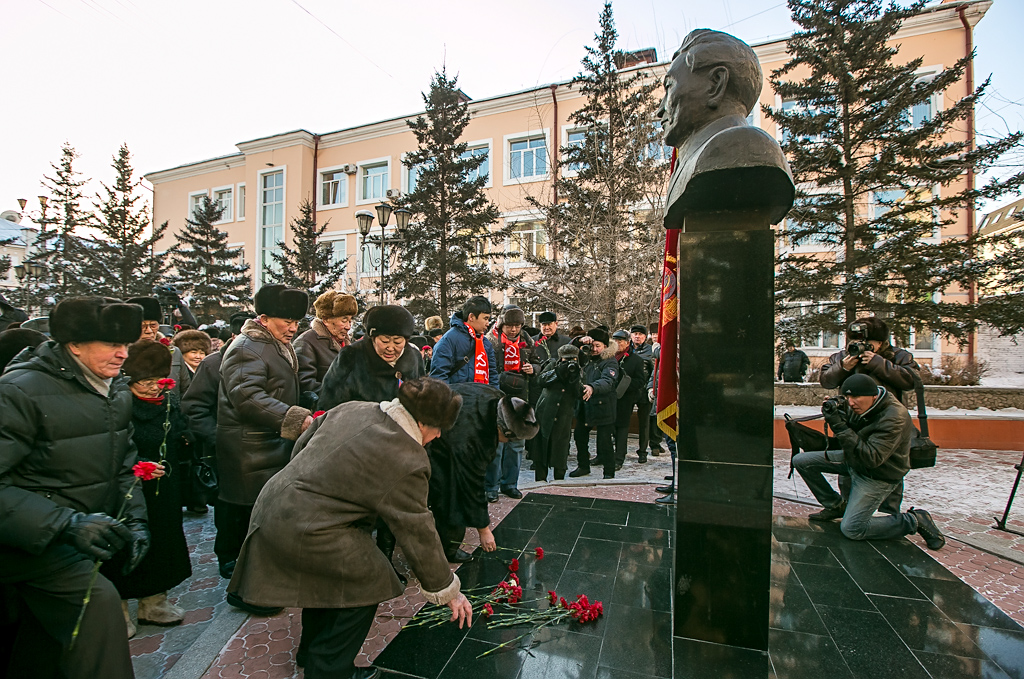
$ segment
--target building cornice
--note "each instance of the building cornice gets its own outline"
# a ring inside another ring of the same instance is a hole
[[[236,147],[244,154],[249,155],[299,145],[314,149],[314,134],[304,129],[300,129],[285,133],[237,143]]]
[[[241,153],[235,153],[189,164],[179,166],[165,170],[157,171],[145,174],[143,178],[153,184],[162,183],[187,178],[225,169],[232,169],[245,165],[245,155]]]

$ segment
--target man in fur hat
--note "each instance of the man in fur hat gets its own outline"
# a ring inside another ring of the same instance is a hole
[[[126,573],[132,571],[147,551],[149,542],[145,501],[141,492],[128,493],[135,480],[132,469],[138,457],[131,436],[131,395],[120,373],[130,345],[141,333],[142,308],[99,296],[63,299],[49,315],[52,339],[15,359],[0,380],[0,583],[13,585],[23,603],[46,632],[64,649],[58,662],[64,677],[129,679],[133,673],[118,590],[101,574],[95,580],[77,639],[72,646],[72,633],[92,578],[94,563],[124,552]],[[39,658],[26,658],[24,667],[37,667]]]
[[[334,290],[321,294],[314,303],[316,317],[312,322],[310,329],[296,338],[294,344],[300,365],[300,379],[303,383],[312,384],[311,390],[319,393],[324,378],[331,364],[341,349],[349,343],[349,334],[354,316],[358,313],[358,305],[354,296]]]
[[[619,364],[615,357],[616,349],[609,347],[610,338],[607,329],[599,327],[590,330],[585,338],[581,340],[581,355],[585,350],[587,358],[582,370],[583,392],[576,411],[577,424],[574,434],[577,453],[577,468],[568,474],[574,478],[590,474],[589,439],[591,430],[596,430],[597,440],[597,462],[604,466],[604,479],[614,478],[615,466],[614,452],[612,440],[615,426],[617,405],[616,390],[619,379]]]
[[[424,334],[428,339],[428,344],[433,348],[437,341],[445,333],[443,319],[439,316],[432,316],[425,319],[424,324]]]
[[[222,359],[218,404],[216,448],[220,492],[215,514],[217,535],[214,548],[222,574],[230,575],[245,537],[254,503],[264,484],[287,464],[294,442],[312,422],[311,412],[298,404],[305,387],[299,381],[299,364],[291,343],[299,322],[308,308],[308,293],[281,285],[265,285],[255,295],[256,318],[246,321],[239,336],[229,346]],[[228,598],[233,605],[242,605],[241,601]],[[250,612],[267,612],[249,607]]]
[[[184,364],[180,350],[171,344],[171,339],[160,332],[160,327],[163,320],[163,311],[159,300],[155,297],[137,297],[128,299],[125,303],[140,305],[143,310],[142,330],[139,339],[151,340],[172,346],[172,365],[170,375],[175,381],[174,394],[179,397],[184,394],[190,381],[191,376]],[[179,305],[183,306],[190,320],[195,324],[195,318],[179,299]]]

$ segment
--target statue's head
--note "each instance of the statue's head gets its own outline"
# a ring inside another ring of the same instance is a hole
[[[757,103],[762,87],[762,73],[757,57],[749,45],[729,34],[707,29],[697,29],[688,34],[675,54],[664,79],[665,95],[657,116],[663,125],[665,143],[678,148],[695,132],[714,120],[730,115],[747,116]]]

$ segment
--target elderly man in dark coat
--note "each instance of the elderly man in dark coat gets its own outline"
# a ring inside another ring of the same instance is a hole
[[[449,562],[458,563],[468,561],[472,556],[460,548],[468,526],[476,528],[484,551],[493,551],[496,545],[489,527],[490,523],[485,495],[485,475],[499,443],[512,440],[529,440],[535,436],[539,428],[533,410],[526,401],[504,394],[499,390],[484,384],[464,383],[451,386],[452,390],[462,397],[462,409],[453,428],[445,432],[427,447],[431,462],[430,493],[429,504]]]
[[[571,344],[565,344],[557,350],[557,362],[547,364],[550,368],[540,375],[536,384],[541,393],[537,406],[537,417],[540,424],[540,435],[535,438],[537,442],[537,456],[534,461],[535,481],[547,481],[549,469],[554,469],[554,480],[563,480],[567,471],[569,447],[572,435],[572,420],[577,401],[582,393],[581,371],[578,360],[579,348]]]
[[[615,349],[608,346],[610,339],[607,329],[599,327],[589,331],[585,338],[581,338],[581,342],[587,353],[587,359],[583,366],[583,390],[581,399],[577,405],[577,425],[573,434],[577,452],[577,468],[568,474],[573,478],[590,474],[589,442],[590,430],[596,430],[597,440],[597,460],[604,468],[604,479],[614,478],[615,466],[613,439],[617,410],[616,389],[619,379],[619,365],[615,357]]]
[[[449,568],[427,504],[430,463],[425,446],[456,421],[462,399],[437,379],[422,378],[404,382],[396,399],[383,403],[351,402],[322,415],[296,444],[292,461],[265,486],[255,506],[250,529],[228,591],[264,606],[301,607],[303,629],[296,660],[308,679],[376,676],[375,670],[355,669],[353,662],[373,622],[378,603],[400,595],[405,591],[382,553],[375,547],[370,531],[379,517],[391,527],[420,582],[427,601],[449,606],[460,625],[471,620],[471,606],[460,590],[459,579]]]
[[[0,583],[12,585],[26,608],[63,648],[59,664],[64,677],[122,679],[133,675],[119,593],[104,575],[96,578],[76,642],[71,638],[90,582],[95,561],[108,560],[124,549],[126,571],[130,572],[146,553],[149,541],[143,493],[127,494],[133,484],[136,449],[132,441],[131,396],[119,371],[128,354],[127,347],[141,333],[142,309],[98,296],[63,299],[50,314],[51,340],[19,355],[0,379]]]
[[[217,532],[214,550],[217,555],[222,574],[229,575],[246,534],[253,505],[264,484],[287,464],[295,440],[312,422],[311,411],[299,405],[302,388],[298,375],[298,361],[290,342],[308,306],[308,296],[305,292],[280,285],[266,285],[255,296],[256,318],[245,322],[240,335],[230,345],[222,358],[217,421],[217,463],[220,485],[215,517]],[[243,603],[230,598],[233,606]]]
[[[316,318],[312,321],[310,329],[300,335],[294,342],[295,349],[300,365],[300,380],[313,385],[311,390],[319,393],[326,373],[341,349],[349,344],[348,335],[351,328],[353,318],[358,312],[357,300],[352,296],[334,289],[321,294],[314,303]]]

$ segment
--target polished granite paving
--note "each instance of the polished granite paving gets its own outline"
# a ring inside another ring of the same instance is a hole
[[[1024,629],[914,545],[905,540],[870,543],[849,541],[839,533],[838,524],[822,525],[791,517],[775,517],[773,531],[770,654],[672,637],[671,574],[674,543],[674,510],[651,504],[532,493],[527,495],[493,531],[499,545],[519,550],[525,606],[545,606],[546,590],[553,589],[569,598],[581,593],[605,603],[605,615],[595,623],[558,625],[522,639],[515,646],[478,658],[483,652],[524,633],[526,629],[490,629],[478,616],[470,630],[452,626],[404,629],[373,662],[391,675],[433,679],[490,677],[507,679],[798,679],[845,678],[1024,679]],[[505,552],[505,559],[479,558],[458,569],[464,588],[496,584],[505,574],[512,554]],[[536,546],[545,549],[542,561],[533,556]]]

